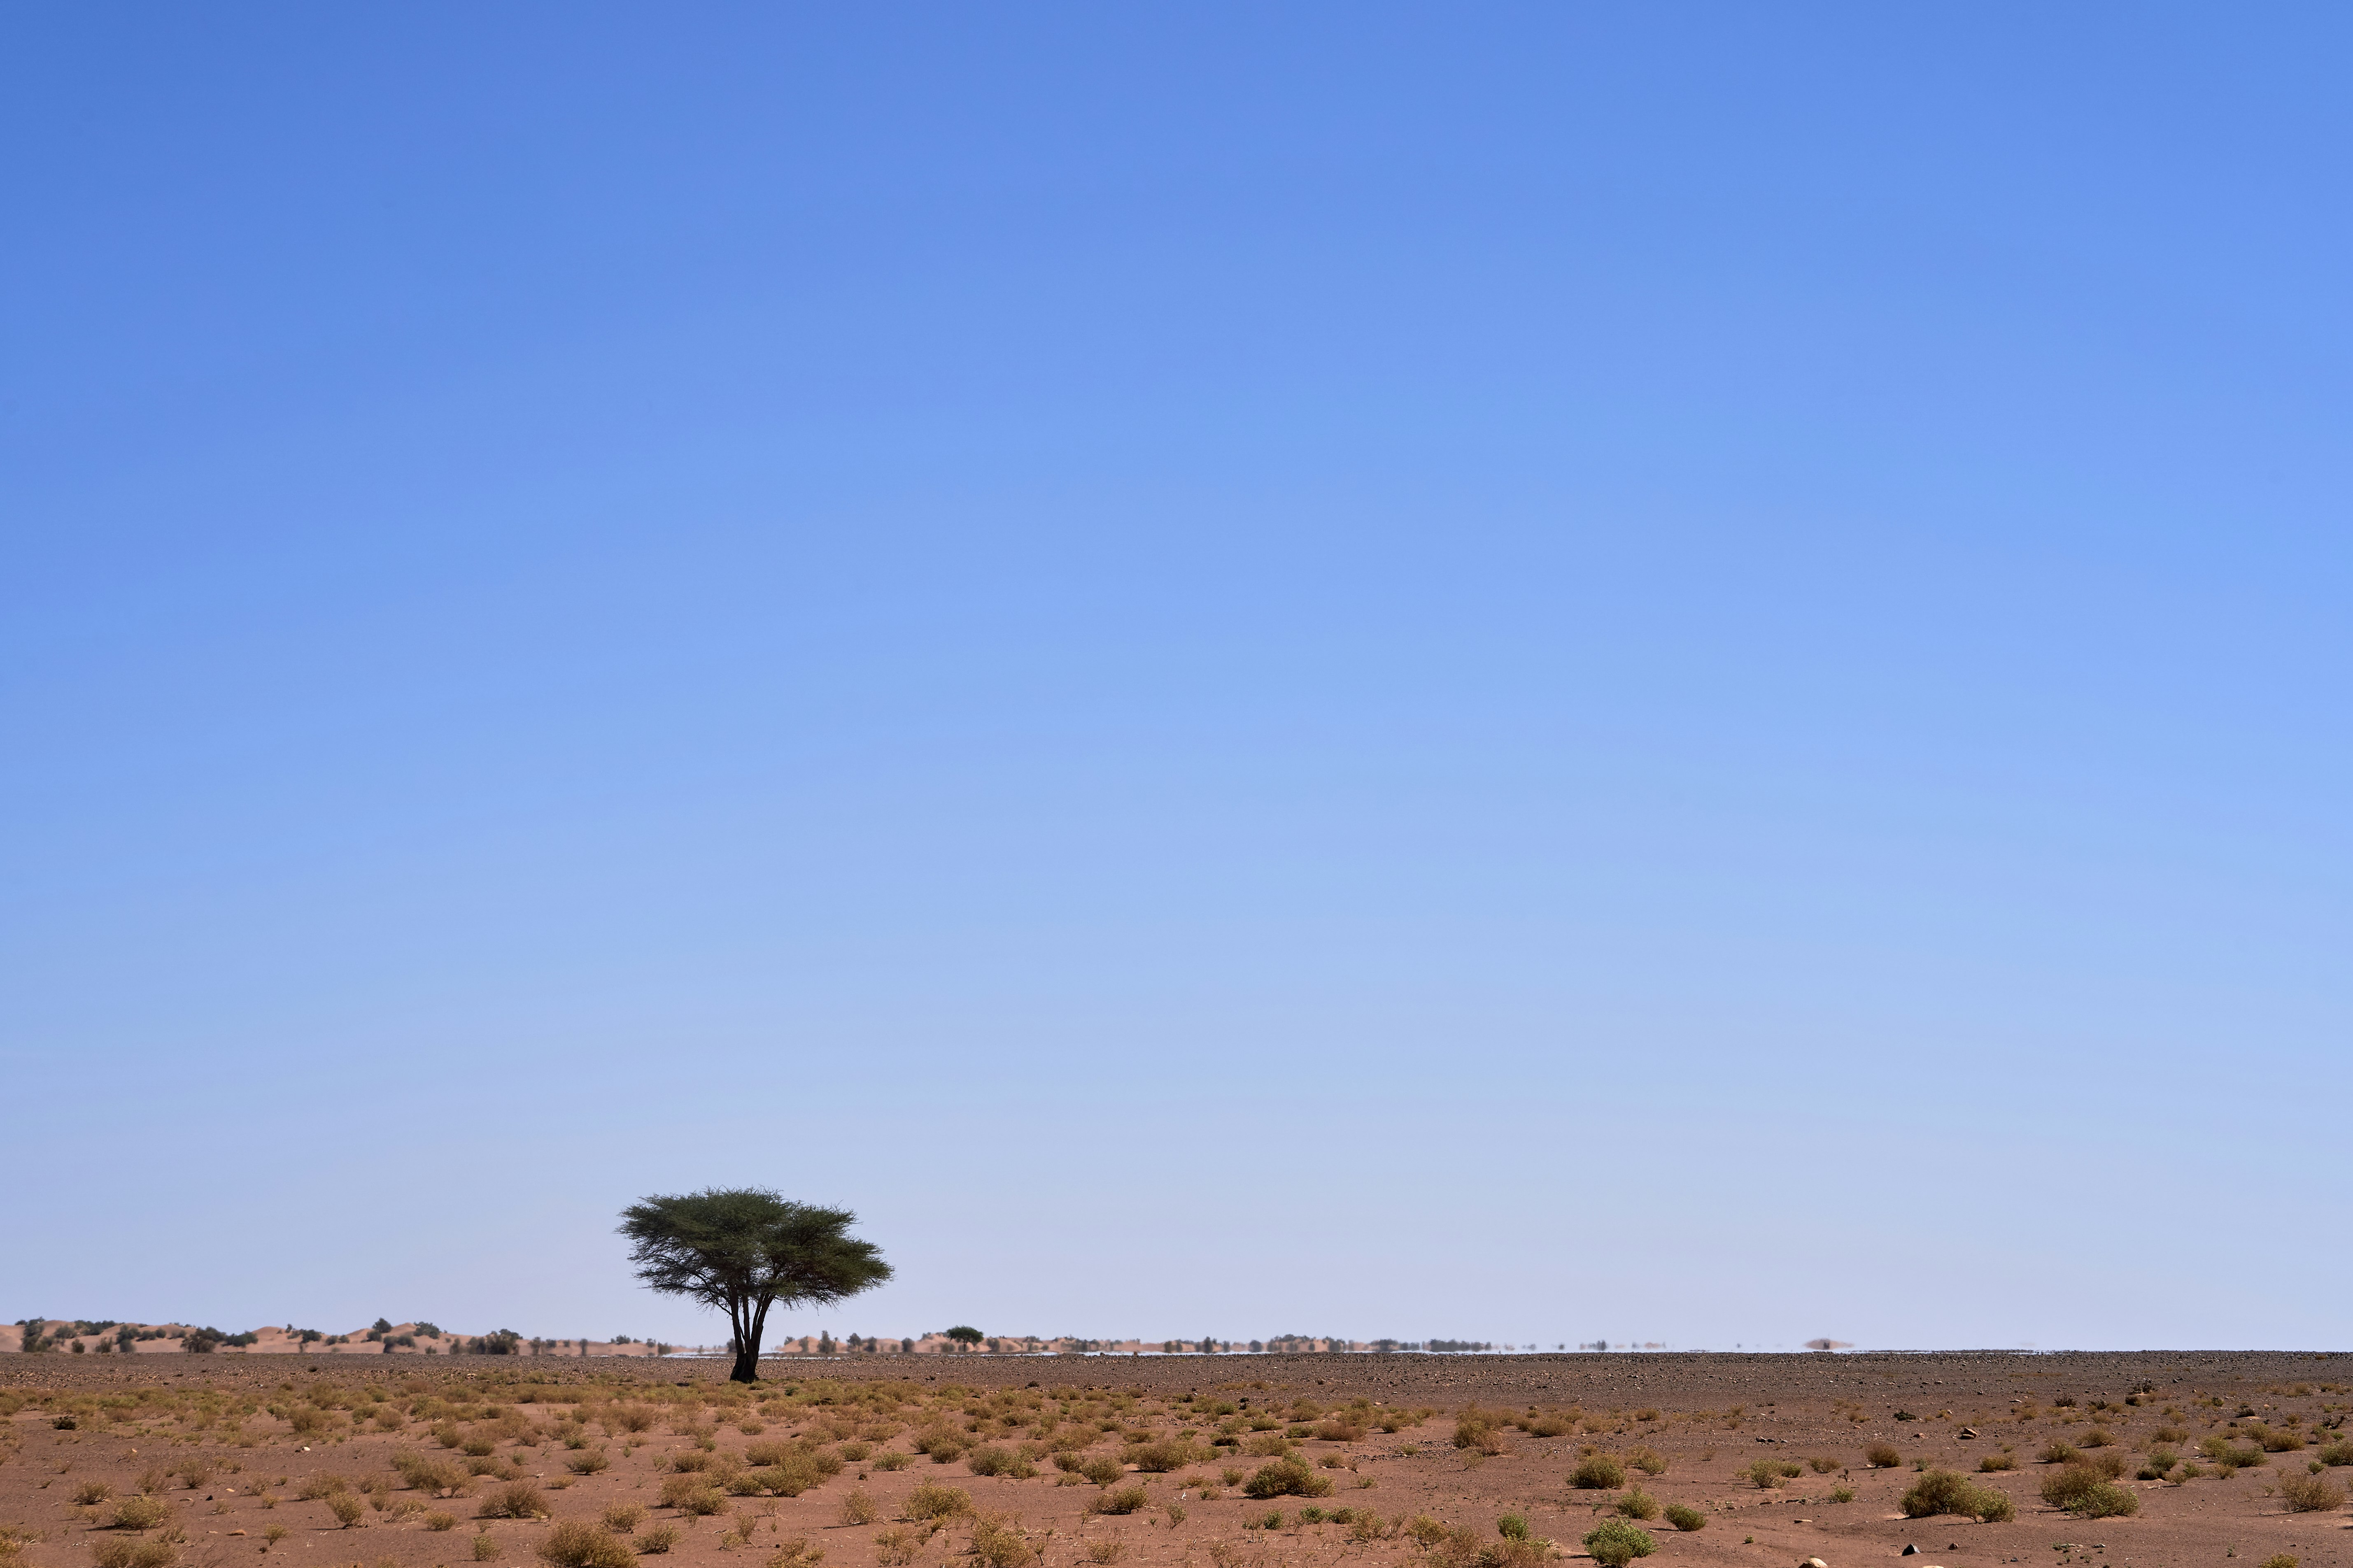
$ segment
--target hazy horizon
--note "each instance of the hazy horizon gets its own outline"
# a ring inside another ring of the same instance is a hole
[[[641,1195],[746,1184],[854,1210],[896,1280],[772,1333],[982,1327],[1735,1344],[2343,1349],[2353,1268],[2322,1216],[2349,1081],[2348,333],[2344,15],[2165,7],[703,7],[139,8],[98,5],[12,16],[0,301],[1,1104],[0,1314],[335,1325],[389,1319],[712,1342],[716,1320],[638,1289],[614,1226]]]

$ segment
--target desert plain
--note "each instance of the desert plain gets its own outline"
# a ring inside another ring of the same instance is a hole
[[[1370,1354],[799,1358],[764,1363],[760,1384],[729,1384],[723,1361],[194,1355],[0,1357],[0,1568],[1079,1568],[1515,1567],[1588,1556],[1585,1537],[1609,1518],[1646,1532],[1657,1568],[2353,1568],[2353,1521],[2342,1500],[2352,1468],[2353,1357],[2279,1352],[1374,1355]],[[2111,1478],[2102,1517],[2044,1500],[2072,1454],[2077,1471]],[[1906,1515],[1904,1499],[1940,1471],[1979,1514]]]

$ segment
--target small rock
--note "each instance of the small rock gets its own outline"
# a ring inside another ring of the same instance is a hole
[[[1902,1550],[1900,1556],[1920,1555],[1920,1549],[1915,1544],[1907,1543]]]
[[[1797,1568],[1828,1568],[1826,1563],[1819,1557],[1810,1557],[1800,1562]]]
[[[1957,1435],[1961,1439],[1968,1439],[1976,1438],[1978,1435],[1974,1428],[1964,1426]]]

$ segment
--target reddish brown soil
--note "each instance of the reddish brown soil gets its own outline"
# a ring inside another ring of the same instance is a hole
[[[996,1390],[1128,1394],[1131,1428],[1211,1435],[1218,1423],[1167,1411],[1187,1392],[1287,1413],[1297,1399],[1438,1412],[1396,1433],[1297,1445],[1336,1488],[1315,1506],[1431,1517],[1493,1537],[1498,1516],[1517,1511],[1571,1556],[1609,1495],[1573,1489],[1567,1479],[1587,1446],[1619,1454],[1646,1444],[1670,1463],[1644,1489],[1706,1512],[1706,1528],[1686,1534],[1654,1520],[1658,1565],[1790,1567],[1811,1556],[1842,1568],[1922,1550],[1908,1568],[2046,1564],[2052,1568],[2254,1568],[2284,1552],[2307,1568],[2353,1568],[2353,1516],[2287,1512],[2274,1489],[2302,1474],[2353,1406],[2353,1359],[2284,1353],[1980,1354],[1915,1355],[1306,1356],[899,1360],[885,1356],[776,1366],[766,1438],[809,1431],[828,1411],[784,1407],[776,1395],[819,1379],[906,1383],[910,1398],[957,1415]],[[130,1494],[146,1472],[208,1461],[209,1480],[157,1491],[172,1507],[177,1563],[194,1568],[291,1559],[292,1568],[435,1568],[473,1563],[477,1530],[488,1534],[504,1568],[533,1568],[550,1522],[474,1520],[480,1497],[430,1500],[393,1489],[355,1529],[338,1528],[325,1501],[295,1499],[306,1479],[339,1474],[357,1487],[385,1477],[397,1449],[450,1457],[422,1420],[356,1430],[343,1413],[310,1435],[258,1410],[227,1429],[218,1415],[244,1401],[293,1406],[311,1385],[512,1406],[531,1434],[501,1442],[496,1461],[544,1486],[555,1517],[593,1519],[616,1500],[649,1504],[651,1527],[672,1518],[655,1504],[671,1455],[695,1447],[670,1426],[714,1415],[699,1397],[721,1385],[723,1364],[452,1358],[363,1370],[347,1362],[225,1356],[110,1360],[51,1356],[0,1358],[0,1394],[26,1401],[0,1428],[0,1522],[22,1535],[21,1568],[90,1568],[103,1531],[70,1495],[90,1481]],[[1261,1461],[1227,1458],[1145,1477],[1150,1508],[1121,1518],[1087,1512],[1098,1491],[1044,1466],[1035,1479],[986,1478],[921,1458],[895,1473],[856,1463],[798,1497],[735,1497],[732,1514],[688,1524],[665,1566],[767,1568],[782,1542],[804,1539],[834,1568],[878,1565],[876,1538],[919,1481],[964,1489],[980,1510],[1016,1516],[1047,1568],[1080,1568],[1097,1542],[1121,1542],[1126,1564],[1303,1568],[1351,1559],[1404,1565],[1423,1554],[1403,1537],[1359,1543],[1344,1525],[1298,1523],[1301,1498],[1253,1503],[1229,1487],[1204,1500],[1199,1484]],[[2137,1466],[2161,1426],[2185,1431],[2184,1454],[2244,1413],[2308,1442],[2229,1479],[2135,1482],[2139,1515],[2085,1522],[2042,1504],[2034,1454],[2054,1436],[2080,1443],[2096,1424]],[[2018,1507],[2014,1522],[1905,1519],[1896,1507],[1915,1471],[1865,1468],[1863,1447],[1877,1440],[2008,1492]],[[590,1423],[612,1468],[575,1480],[553,1428],[577,1397],[676,1400],[634,1451]],[[1577,1434],[1545,1438],[1509,1429],[1493,1458],[1454,1447],[1454,1413],[1470,1405],[1507,1413],[1579,1412]],[[1759,1490],[1744,1473],[1758,1457],[1835,1458],[1837,1468]],[[959,1521],[921,1548],[915,1568],[964,1563],[969,1529]],[[910,1405],[876,1450],[906,1449],[925,1412]],[[842,1524],[843,1498],[860,1489],[878,1504],[876,1525]],[[402,1502],[459,1515],[457,1529],[435,1532]],[[1977,1460],[2008,1445],[2019,1468],[1980,1476]],[[163,1390],[110,1420],[96,1399]],[[739,1453],[751,1437],[722,1424],[717,1447]],[[1245,1527],[1278,1506],[1285,1521],[1275,1530]],[[272,1524],[289,1532],[266,1554],[259,1533]],[[1119,1437],[1107,1434],[1089,1456],[1118,1455]],[[2353,1468],[2325,1471],[2341,1489]]]

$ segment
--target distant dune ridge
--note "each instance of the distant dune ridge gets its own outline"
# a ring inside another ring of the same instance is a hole
[[[428,1321],[391,1322],[382,1318],[367,1328],[332,1334],[288,1324],[230,1332],[187,1323],[144,1324],[106,1321],[29,1319],[0,1326],[0,1353],[104,1354],[183,1352],[237,1354],[501,1354],[584,1357],[638,1357],[717,1351],[723,1347],[678,1345],[626,1336],[610,1339],[527,1337],[505,1329],[477,1334],[449,1332]],[[816,1334],[768,1341],[763,1356],[1003,1354],[1103,1354],[1540,1350],[1545,1346],[1451,1340],[1361,1342],[1335,1337],[1283,1335],[1262,1341],[1092,1339],[1071,1336],[984,1336],[968,1330],[905,1337]]]

